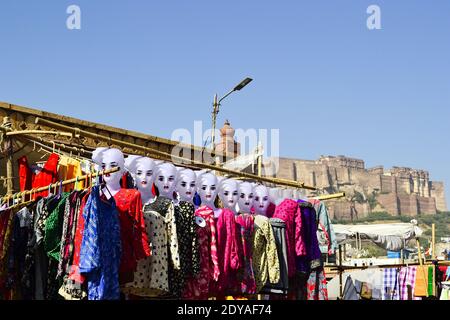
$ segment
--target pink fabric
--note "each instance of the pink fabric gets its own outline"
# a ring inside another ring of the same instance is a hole
[[[230,209],[223,209],[217,221],[217,231],[218,253],[220,272],[219,280],[215,289],[216,294],[233,294],[238,286],[237,274],[240,269],[244,267],[242,242],[240,238],[239,230],[235,220],[235,215]]]
[[[198,243],[200,250],[200,257],[201,269],[199,274],[194,278],[192,278],[187,281],[184,293],[183,298],[187,300],[194,300],[198,299],[203,300],[207,300],[209,296],[210,285],[213,280],[218,281],[220,273],[217,252],[216,227],[215,225],[214,214],[212,209],[204,206],[197,209],[195,215],[202,218],[206,221],[206,226],[203,228],[197,228],[198,239]]]
[[[239,275],[240,286],[238,289],[239,293],[246,294],[256,294],[256,282],[253,267],[253,246],[254,224],[254,216],[250,214],[242,214],[236,217],[236,221],[240,228],[240,234],[242,243],[244,263],[243,274]]]
[[[300,208],[297,202],[290,199],[285,199],[276,209],[273,218],[278,218],[282,220],[286,223],[286,233],[288,257],[288,271],[289,277],[295,276],[296,270],[296,256],[301,256],[306,255],[306,249],[304,240],[302,238],[302,229],[301,213]]]

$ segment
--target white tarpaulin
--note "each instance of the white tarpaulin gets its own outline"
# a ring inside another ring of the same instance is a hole
[[[259,157],[263,155],[264,151],[263,146],[258,146],[260,147],[256,147],[254,151],[250,154],[236,157],[236,158],[226,162],[223,164],[223,168],[231,170],[240,171],[241,171],[252,165],[256,163]]]
[[[413,239],[422,234],[422,230],[417,226],[417,222],[413,220],[411,223],[374,224],[372,225],[333,225],[338,244],[342,244],[356,240],[354,239],[370,240],[386,250],[393,251],[399,251],[405,248],[406,241]]]

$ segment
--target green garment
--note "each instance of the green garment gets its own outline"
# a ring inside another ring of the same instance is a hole
[[[70,193],[62,193],[57,205],[48,217],[45,224],[44,249],[48,257],[57,261],[61,260],[60,259],[60,250],[62,233],[63,231],[64,213],[66,209],[66,205],[69,206],[71,205],[67,199]]]
[[[253,237],[253,267],[257,289],[258,294],[269,281],[272,284],[277,284],[280,280],[280,267],[278,257],[278,253],[275,238],[270,221],[266,216],[256,215],[254,220],[255,230]]]

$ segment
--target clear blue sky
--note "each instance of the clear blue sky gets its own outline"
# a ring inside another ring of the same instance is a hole
[[[450,136],[450,0],[435,0],[432,5],[426,0],[390,1],[373,0],[291,1],[232,0],[104,1],[99,0],[45,1],[3,0],[0,4],[0,100],[169,138],[173,130],[179,128],[192,129],[195,119],[209,122],[213,93],[222,94],[247,75],[256,79],[248,87],[226,100],[219,116],[219,125],[228,117],[235,128],[281,128],[281,156],[315,159],[322,154],[351,156],[364,159],[367,166],[383,165],[387,167],[394,165],[429,169],[432,179],[445,181],[447,188],[447,202],[450,202],[449,140]],[[80,5],[82,12],[82,30],[72,32],[66,28],[66,8],[71,4]],[[382,30],[369,31],[366,27],[367,7],[371,4],[380,5],[382,12]]]

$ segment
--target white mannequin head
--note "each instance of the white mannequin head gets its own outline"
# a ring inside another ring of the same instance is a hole
[[[254,190],[255,194],[255,201],[254,205],[256,214],[262,215],[266,215],[268,207],[269,207],[271,200],[270,202],[270,197],[269,190],[266,186],[262,185],[257,185]]]
[[[177,180],[176,191],[179,195],[181,201],[185,201],[188,202],[193,203],[193,199],[197,190],[196,183],[196,175],[194,171],[189,169],[182,168],[178,168],[178,175]]]
[[[236,206],[239,200],[239,182],[235,180],[231,179],[225,179],[220,182],[219,189],[219,196],[223,204],[224,208],[230,209],[231,210],[236,213]]]
[[[154,198],[152,191],[152,188],[155,177],[155,168],[156,166],[153,160],[147,157],[135,156],[129,156],[125,161],[125,166],[130,173],[133,177],[137,188],[140,192],[144,205]]]
[[[215,202],[216,198],[218,194],[218,180],[216,176],[211,173],[208,172],[200,174],[197,180],[197,186],[200,197],[203,205],[207,206],[213,209],[216,209]]]
[[[252,184],[248,182],[244,182],[239,184],[239,199],[238,203],[240,212],[243,213],[250,213],[252,208],[254,204],[254,188]]]
[[[157,168],[156,173],[155,184],[159,191],[159,195],[173,200],[173,194],[176,188],[177,170],[173,164],[169,163],[161,163]]]
[[[123,153],[119,149],[111,148],[98,148],[93,152],[92,159],[102,170],[108,170],[117,167],[121,169],[117,172],[113,173],[104,175],[103,179],[112,195],[114,195],[121,190],[120,181],[125,171],[125,161]]]

